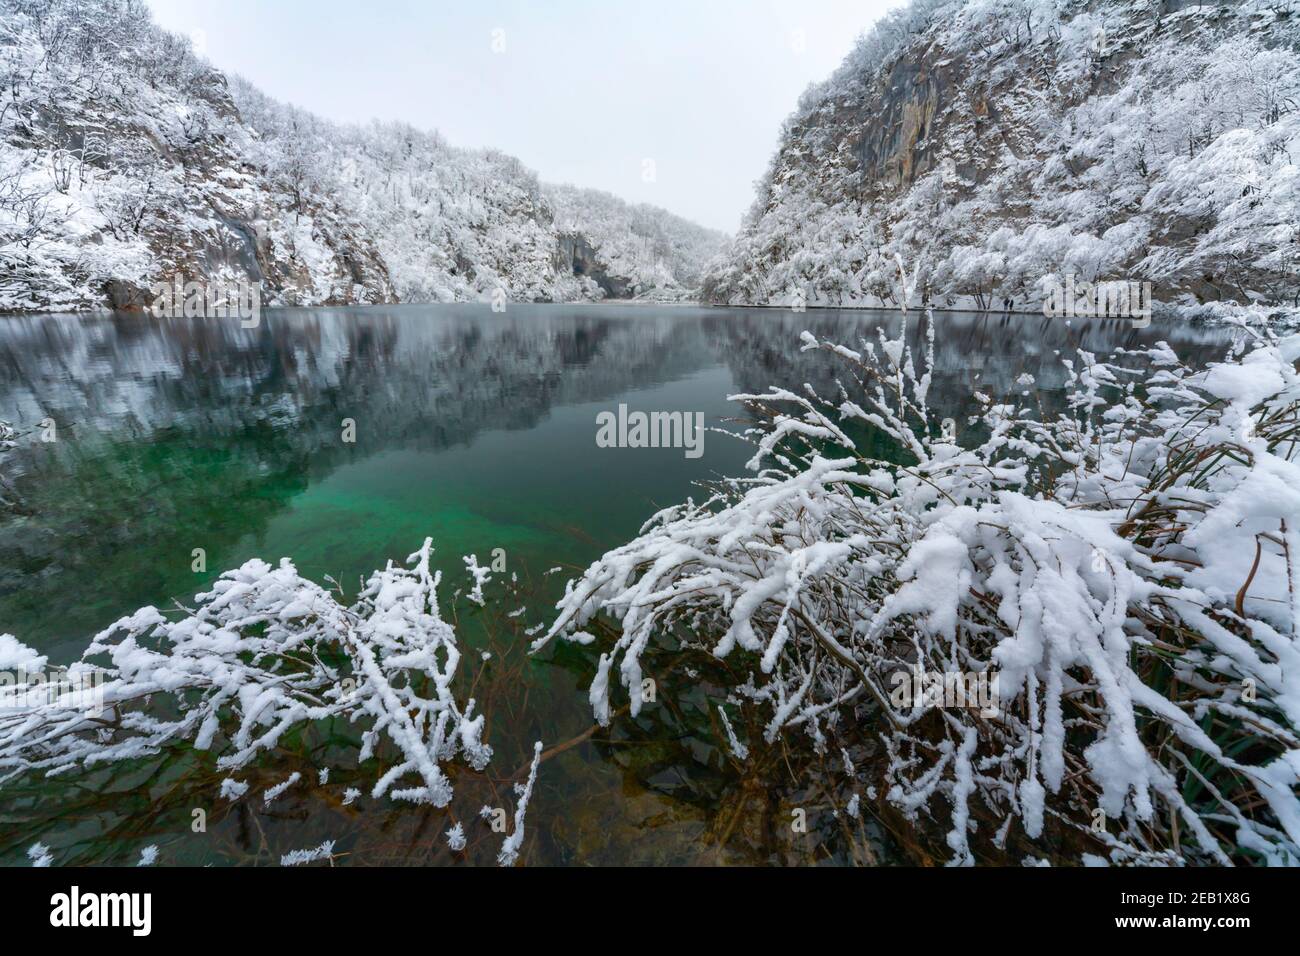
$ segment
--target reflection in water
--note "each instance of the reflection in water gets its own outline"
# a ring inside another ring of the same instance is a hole
[[[90,634],[139,606],[186,600],[221,571],[252,557],[292,556],[306,575],[349,583],[433,535],[445,576],[442,602],[464,615],[453,595],[465,582],[459,555],[505,549],[512,590],[498,592],[498,608],[459,620],[462,641],[494,655],[469,675],[489,720],[500,772],[525,763],[532,739],[563,743],[591,731],[585,690],[593,669],[592,654],[568,647],[544,663],[527,659],[525,630],[543,622],[566,577],[548,569],[583,567],[605,549],[629,538],[656,508],[682,500],[702,478],[741,473],[749,448],[712,432],[698,461],[674,449],[610,450],[595,446],[595,413],[621,403],[648,410],[702,411],[712,425],[737,412],[724,396],[779,385],[833,394],[839,369],[826,354],[797,350],[800,331],[852,346],[900,323],[897,313],[513,305],[503,315],[475,305],[429,307],[271,311],[256,330],[231,322],[126,316],[0,318],[0,415],[24,435],[0,464],[7,504],[0,513],[0,627],[61,660],[74,658]],[[544,766],[528,853],[535,862],[720,862],[813,860],[807,845],[783,838],[786,800],[813,806],[830,795],[765,787],[756,769],[791,759],[779,750],[760,753],[743,769],[713,744],[719,736],[704,674],[688,675],[664,660],[662,705],[579,740]],[[1205,361],[1225,348],[1225,332],[1185,325],[1134,330],[1127,323],[939,313],[932,404],[940,415],[962,416],[975,386],[1005,396],[1026,388],[1016,380],[1028,372],[1048,405],[1065,383],[1060,356],[1167,340],[1182,357]],[[358,861],[441,862],[450,857],[426,838],[443,823],[407,810],[374,829],[374,818],[340,805],[347,750],[334,740],[286,744],[284,765],[337,757],[336,786],[301,796],[304,809],[271,823],[230,809],[206,845],[177,847],[171,861],[245,860],[326,837],[345,839]],[[123,851],[93,837],[133,819],[144,843],[186,832],[195,794],[173,788],[174,805],[148,797],[141,806],[119,805],[116,824],[93,799],[76,812],[87,858],[112,859]],[[889,857],[890,836],[877,827],[840,841],[836,859],[868,862]],[[510,799],[503,781],[457,782],[468,799]],[[905,318],[914,350],[924,344],[925,316]],[[189,785],[214,793],[221,776],[194,770]],[[827,816],[829,830],[807,840],[833,846],[843,822]],[[58,441],[40,442],[37,422],[55,421]],[[150,795],[136,780],[117,782],[122,794]],[[204,549],[207,571],[192,570],[195,548]],[[356,442],[343,441],[344,419],[355,422]]]

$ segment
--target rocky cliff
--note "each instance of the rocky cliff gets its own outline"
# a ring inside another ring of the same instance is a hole
[[[1187,305],[1225,301],[1295,304],[1300,250],[1296,156],[1300,156],[1300,9],[1287,2],[1216,3],[1001,0],[917,1],[867,34],[835,75],[806,93],[783,130],[781,142],[731,253],[712,270],[705,287],[714,301],[763,303],[894,304],[903,296],[899,260],[904,264],[913,303],[1037,308],[1044,280],[1069,272],[1084,280],[1126,279],[1151,283],[1157,301]]]

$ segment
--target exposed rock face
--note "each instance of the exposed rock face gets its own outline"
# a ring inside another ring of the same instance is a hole
[[[891,68],[884,82],[878,110],[868,115],[857,114],[861,129],[854,147],[865,179],[896,187],[911,186],[919,167],[922,172],[932,168],[934,152],[926,138],[934,123],[942,95],[945,101],[950,94],[950,85],[940,82],[940,71],[923,62],[899,62]]]
[[[576,277],[587,277],[596,283],[607,297],[617,299],[628,298],[630,285],[627,278],[609,275],[604,264],[598,257],[597,252],[583,235],[572,233],[561,233],[557,238],[556,267]]]
[[[1299,293],[1300,219],[1290,151],[1300,139],[1300,17],[1261,0],[1209,5],[1159,0],[1140,4],[1095,0],[1052,3],[1033,0],[915,0],[912,7],[888,17],[829,80],[807,92],[783,131],[781,143],[732,250],[705,279],[706,296],[717,302],[783,304],[799,293],[809,304],[894,304],[902,296],[897,257],[915,278],[914,303],[987,307],[1010,299],[1020,307],[1037,308],[1044,279],[1070,272],[1085,280],[1122,279],[1151,282],[1156,301],[1188,305],[1226,300],[1292,304]]]

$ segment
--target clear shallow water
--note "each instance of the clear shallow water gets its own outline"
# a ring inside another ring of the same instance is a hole
[[[581,655],[526,659],[524,629],[544,623],[567,574],[545,574],[558,565],[570,572],[632,536],[654,511],[692,495],[699,480],[742,473],[749,446],[709,432],[702,457],[688,460],[681,449],[597,448],[596,415],[624,403],[636,410],[703,412],[707,425],[720,425],[737,410],[726,394],[808,383],[830,395],[838,368],[826,355],[797,351],[800,331],[852,345],[900,322],[897,313],[749,310],[635,306],[511,305],[504,315],[475,304],[424,307],[267,311],[256,330],[221,321],[163,320],[140,316],[0,318],[0,416],[28,434],[0,463],[8,507],[0,511],[0,627],[65,663],[77,656],[91,634],[142,605],[188,600],[221,572],[250,558],[291,556],[301,572],[318,581],[331,574],[352,593],[359,577],[409,553],[431,535],[443,573],[442,606],[468,648],[493,648],[493,661],[466,660],[476,685],[495,707],[489,734],[503,775],[525,762],[532,741],[565,742],[591,727],[585,689],[595,662]],[[547,762],[530,819],[539,823],[532,862],[695,862],[735,779],[714,746],[703,692],[677,683],[662,716],[619,725]],[[1183,325],[1133,330],[1127,323],[941,313],[935,317],[937,368],[930,400],[944,415],[962,415],[977,384],[1005,396],[1028,371],[1049,404],[1065,380],[1055,351],[1096,351],[1166,339],[1182,357],[1205,361],[1223,352],[1226,331]],[[422,835],[381,842],[334,801],[329,810],[269,824],[271,853],[348,832],[358,861],[439,862],[418,852]],[[180,807],[152,813],[145,798],[142,841],[169,844],[172,862],[250,860],[248,819],[231,819],[218,829],[224,841],[187,842]],[[504,548],[511,587],[490,585],[498,610],[476,613],[452,595],[469,584],[460,556],[474,552],[485,565],[493,549]],[[102,816],[89,809],[74,829],[95,859],[113,859]],[[35,442],[30,431],[46,416],[57,422],[57,442]],[[206,550],[207,573],[191,571],[194,548]],[[913,343],[920,343],[923,316],[906,319]],[[343,419],[355,420],[356,443],[342,441]]]

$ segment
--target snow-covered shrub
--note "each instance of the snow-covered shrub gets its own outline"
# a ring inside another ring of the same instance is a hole
[[[842,358],[853,381],[831,400],[780,390],[736,397],[766,417],[749,477],[724,483],[709,500],[660,511],[631,543],[607,553],[569,586],[554,623],[535,648],[558,636],[591,640],[581,628],[601,611],[621,620],[620,636],[602,653],[590,696],[598,721],[608,722],[611,669],[629,692],[633,716],[641,709],[642,655],[650,645],[706,649],[744,664],[751,676],[732,693],[765,717],[767,739],[798,736],[823,753],[878,734],[890,759],[876,790],[907,818],[941,820],[953,863],[970,863],[1017,840],[1038,841],[1063,860],[1102,853],[1115,863],[1300,862],[1300,663],[1293,555],[1299,556],[1300,337],[1256,341],[1203,370],[1188,369],[1165,344],[1106,364],[1083,352],[1070,362],[1067,410],[1055,416],[983,395],[962,446],[953,427],[940,428],[927,402],[934,331],[920,372],[903,334],[850,349],[804,337],[804,349],[825,349]],[[955,707],[941,695],[899,699],[899,675],[917,672],[996,677],[996,708]]]
[[[453,789],[441,765],[459,755],[476,770],[484,769],[493,751],[481,740],[484,718],[473,716],[474,700],[459,706],[450,689],[460,658],[454,631],[439,615],[436,593],[441,574],[430,571],[431,540],[427,540],[403,568],[390,565],[371,576],[353,604],[345,606],[324,588],[301,577],[287,558],[276,568],[256,559],[224,575],[175,621],[150,606],[116,622],[94,638],[79,661],[68,669],[69,686],[94,687],[103,697],[91,700],[86,693],[34,694],[28,682],[0,687],[0,784],[27,772],[58,774],[100,763],[149,755],[181,741],[218,753],[217,765],[232,772],[274,748],[284,734],[308,722],[341,717],[364,728],[359,762],[369,759],[385,736],[400,756],[378,778],[371,795],[445,807]],[[4,634],[12,649],[27,650]],[[96,682],[85,678],[98,669]]]

